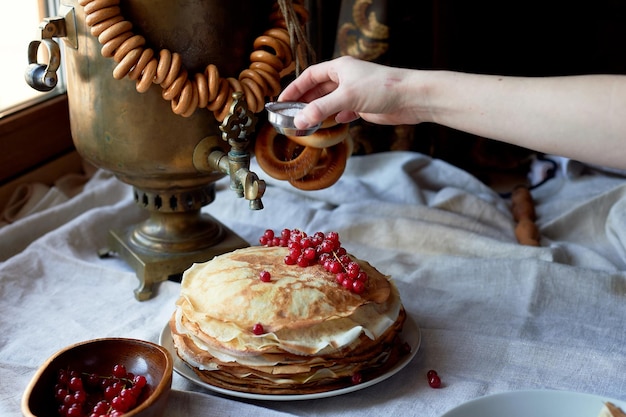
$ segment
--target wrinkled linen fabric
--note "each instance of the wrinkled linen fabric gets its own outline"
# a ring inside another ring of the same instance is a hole
[[[348,416],[413,415],[438,416],[466,401],[489,394],[513,390],[550,389],[584,392],[626,401],[626,183],[622,177],[605,174],[570,176],[559,175],[533,190],[541,235],[541,247],[520,246],[515,240],[509,202],[469,174],[446,163],[417,153],[393,152],[352,157],[343,176],[332,188],[310,192],[300,191],[283,182],[271,179],[253,162],[252,169],[268,183],[261,211],[249,211],[247,202],[234,196],[225,177],[217,183],[217,199],[204,209],[254,246],[265,229],[298,228],[307,232],[338,231],[344,248],[395,279],[409,315],[420,327],[421,344],[415,358],[399,373],[372,387],[339,396],[298,401],[262,401],[219,395],[176,374],[172,385],[177,392],[166,415],[179,415],[182,406],[198,416],[247,415]],[[79,195],[0,229],[0,415],[18,416],[21,393],[39,365],[57,350],[76,341],[109,336],[133,337],[157,342],[173,310],[180,285],[169,280],[159,284],[154,298],[143,302],[136,301],[132,292],[139,284],[134,272],[121,258],[98,258],[98,251],[106,246],[107,230],[129,227],[147,216],[133,203],[131,187],[100,170]],[[444,387],[434,390],[427,385],[426,372],[436,368]]]

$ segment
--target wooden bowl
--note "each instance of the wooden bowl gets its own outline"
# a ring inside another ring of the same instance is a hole
[[[126,417],[156,417],[161,416],[167,402],[171,388],[173,369],[173,359],[166,349],[154,343],[135,339],[117,338],[101,338],[78,343],[62,349],[47,360],[38,370],[28,385],[22,398],[21,410],[25,417],[58,417],[58,405],[55,399],[55,386],[59,369],[68,369],[101,375],[111,375],[114,365],[121,364],[126,367],[127,372],[146,377],[148,390],[144,389],[141,403],[123,415]]]

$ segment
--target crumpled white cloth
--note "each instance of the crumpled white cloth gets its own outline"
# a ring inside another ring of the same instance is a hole
[[[52,185],[48,185],[41,182],[27,182],[18,185],[8,200],[2,204],[0,214],[0,227],[14,222],[34,214],[59,205],[65,202],[82,191],[85,184],[97,170],[94,166],[84,161],[82,173],[71,173],[64,175],[56,180]]]
[[[164,413],[164,417],[189,417],[206,415],[219,416],[246,417],[263,417],[267,416],[276,417],[289,417],[293,415],[285,413],[252,405],[240,404],[235,408],[230,400],[222,397],[189,391],[172,390]]]
[[[284,402],[237,399],[214,394],[175,374],[174,389],[210,395],[202,403],[220,400],[218,408],[190,406],[196,416],[271,414],[276,411],[301,416],[377,416],[390,414],[436,416],[472,398],[503,391],[547,388],[591,393],[626,400],[626,309],[626,185],[623,178],[605,175],[558,176],[534,190],[542,247],[519,246],[515,239],[508,201],[464,171],[417,153],[392,152],[351,158],[343,178],[331,188],[313,192],[297,191],[287,184],[270,179],[253,163],[253,170],[268,182],[263,210],[250,212],[246,200],[235,198],[226,179],[218,181],[217,199],[204,209],[254,245],[265,229],[299,228],[307,232],[338,230],[344,246],[355,255],[367,260],[396,281],[408,312],[421,328],[422,343],[414,360],[402,371],[380,384],[349,394],[323,399]],[[106,336],[125,336],[157,341],[173,310],[179,284],[169,281],[160,284],[155,298],[138,303],[132,294],[138,283],[135,273],[120,258],[99,259],[109,229],[126,227],[147,217],[133,202],[130,187],[99,171],[80,194],[61,204],[0,229],[0,415],[18,416],[20,395],[36,368],[56,350],[77,341]],[[444,382],[442,389],[430,389],[425,376],[428,369],[436,369]]]

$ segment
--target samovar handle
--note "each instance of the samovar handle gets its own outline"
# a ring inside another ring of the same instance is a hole
[[[25,72],[25,80],[29,86],[36,90],[44,92],[50,91],[56,87],[58,80],[57,71],[60,65],[60,50],[59,46],[55,41],[48,39],[31,41],[28,47],[28,66]],[[47,50],[47,64],[37,63],[38,50],[41,45],[45,46]]]
[[[28,65],[25,71],[25,79],[28,85],[34,89],[44,92],[50,91],[55,88],[58,82],[58,77],[57,72],[60,66],[61,57],[60,46],[51,38],[55,37],[62,38],[72,47],[77,48],[77,44],[74,8],[66,6],[61,6],[62,15],[53,17],[45,18],[39,26],[41,34],[41,39],[31,41],[28,46]],[[46,48],[47,56],[47,63],[38,63],[38,53],[39,49],[42,45]]]

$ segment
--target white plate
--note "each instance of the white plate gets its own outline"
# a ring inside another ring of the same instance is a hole
[[[531,390],[529,391],[516,391],[494,394],[475,399],[465,403],[445,413],[442,417],[471,417],[476,416],[487,417],[597,417],[602,409],[604,402],[611,402],[626,411],[626,402],[589,394],[565,391],[547,390]]]
[[[289,401],[314,399],[330,397],[357,391],[376,384],[389,378],[394,375],[406,366],[415,357],[420,345],[420,330],[416,323],[408,315],[402,332],[402,336],[405,342],[409,344],[411,348],[411,352],[405,356],[395,365],[385,373],[375,378],[356,385],[352,385],[347,387],[324,392],[309,394],[295,394],[275,395],[257,394],[224,389],[207,383],[201,380],[190,367],[179,358],[175,351],[169,325],[165,326],[160,335],[159,343],[164,347],[169,350],[174,359],[174,370],[183,377],[203,387],[218,393],[235,397],[258,400]]]

